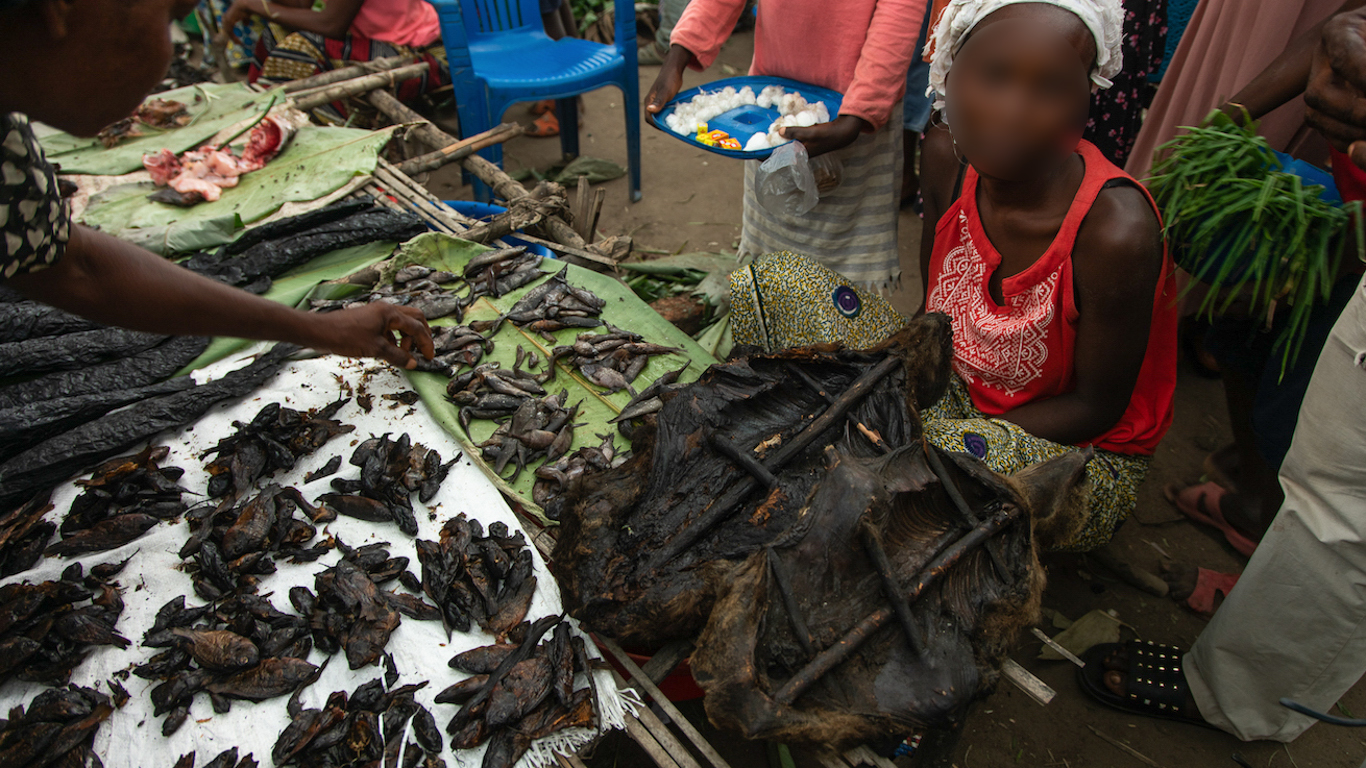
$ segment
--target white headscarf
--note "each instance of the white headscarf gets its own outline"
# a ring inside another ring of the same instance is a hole
[[[927,95],[935,97],[934,109],[942,109],[947,91],[946,80],[954,58],[968,35],[984,17],[1007,6],[1025,2],[1034,2],[1057,6],[1078,16],[1095,38],[1098,59],[1090,77],[1096,87],[1108,88],[1113,84],[1110,78],[1120,71],[1122,60],[1121,50],[1123,11],[1120,0],[951,0],[942,13],[932,35],[933,46]]]

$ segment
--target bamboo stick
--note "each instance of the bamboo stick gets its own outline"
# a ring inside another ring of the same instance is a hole
[[[369,62],[359,62],[355,64],[284,83],[281,87],[286,94],[293,94],[306,91],[369,74],[387,71],[412,63],[416,60],[413,55],[377,59]]]
[[[396,69],[355,78],[312,91],[292,99],[294,107],[306,112],[340,99],[358,95],[381,88],[392,86],[396,84],[422,75],[431,69],[426,63],[418,63]]]
[[[574,220],[573,225],[576,233],[588,243],[589,237],[588,232],[583,228],[589,219],[589,211],[591,190],[586,175],[581,175],[577,178],[576,191],[576,204],[574,210]]]

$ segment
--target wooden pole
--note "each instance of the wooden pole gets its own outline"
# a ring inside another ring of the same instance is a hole
[[[370,103],[396,122],[417,124],[412,130],[412,136],[434,148],[446,147],[458,141],[400,102],[396,97],[384,91],[376,91],[367,95]],[[472,154],[459,161],[463,168],[490,186],[497,195],[507,201],[513,201],[529,194],[525,188],[495,165],[477,154]],[[615,269],[615,264],[608,259],[584,250],[588,244],[559,216],[548,216],[541,223],[549,238],[566,248],[562,251],[588,263],[583,265],[596,269],[605,266]]]
[[[408,159],[396,167],[408,176],[434,170],[450,162],[461,160],[486,147],[509,140],[524,133],[522,127],[515,123],[504,123],[489,130],[432,152]]]
[[[293,107],[306,112],[338,100],[395,85],[401,82],[421,76],[431,70],[427,63],[418,63],[396,69],[355,78],[321,88],[292,98]]]
[[[415,56],[397,56],[378,59],[368,62],[362,62],[284,83],[281,87],[285,93],[292,94],[317,88],[368,74],[387,71],[415,62]]]

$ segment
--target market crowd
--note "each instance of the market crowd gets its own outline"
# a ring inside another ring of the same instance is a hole
[[[642,66],[660,68],[644,108],[657,113],[679,92],[685,68],[706,69],[742,18],[755,13],[753,74],[785,77],[838,91],[844,102],[828,123],[782,129],[814,159],[829,155],[843,169],[839,183],[802,216],[764,207],[757,193],[759,162],[746,166],[741,251],[757,257],[752,282],[733,285],[735,342],[784,347],[830,340],[870,346],[905,323],[881,296],[914,269],[925,289],[921,312],[944,312],[953,324],[954,377],[944,398],[923,414],[926,437],[945,450],[967,451],[1006,475],[1083,446],[1092,448],[1089,515],[1063,549],[1084,552],[1104,546],[1133,509],[1156,449],[1171,425],[1179,361],[1223,381],[1235,440],[1205,460],[1206,483],[1166,489],[1169,500],[1192,520],[1214,527],[1250,560],[1239,578],[1202,569],[1174,575],[1182,599],[1214,616],[1191,649],[1137,642],[1094,649],[1082,689],[1104,703],[1135,713],[1214,726],[1244,739],[1292,740],[1314,721],[1279,704],[1284,697],[1327,711],[1366,671],[1366,410],[1366,290],[1356,249],[1348,249],[1313,305],[1264,312],[1198,311],[1211,287],[1181,270],[1148,181],[1166,142],[1207,121],[1255,125],[1271,147],[1331,172],[1336,192],[1347,205],[1366,196],[1366,3],[1330,0],[843,0],[838,14],[811,0],[732,0],[659,0],[659,35],[640,48]],[[430,332],[418,311],[381,302],[328,314],[303,313],[194,274],[140,248],[72,221],[31,123],[89,136],[131,112],[163,75],[173,54],[166,27],[195,9],[196,0],[0,0],[0,286],[97,321],[155,333],[278,339],[342,355],[378,357],[407,368],[433,352]],[[447,81],[436,11],[417,0],[237,0],[204,5],[252,81],[275,82],[309,76],[349,61],[415,54],[432,66],[405,97]],[[898,219],[904,206],[923,215],[919,259],[904,266],[898,250]],[[552,38],[578,34],[568,2],[541,0],[540,13]],[[539,105],[533,136],[556,135],[553,104]],[[1290,317],[1300,317],[1296,355],[1285,355]]]

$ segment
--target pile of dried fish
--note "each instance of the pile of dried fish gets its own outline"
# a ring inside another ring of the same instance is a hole
[[[585,333],[578,336],[574,344],[559,346],[552,351],[550,369],[553,375],[555,362],[566,357],[572,358],[572,363],[584,377],[596,385],[606,388],[608,395],[625,389],[636,395],[632,384],[644,369],[651,356],[681,353],[682,349],[645,342],[641,335],[609,326],[605,334]],[[682,368],[675,375],[681,374]]]
[[[523,398],[507,420],[501,424],[487,440],[479,444],[484,458],[500,476],[510,461],[515,465],[509,481],[514,481],[529,463],[543,458],[550,462],[560,460],[572,445],[574,426],[573,421],[582,402],[567,408],[568,391],[563,389],[559,395],[541,398],[529,397]],[[485,395],[482,402],[486,413],[493,396]]]
[[[464,306],[470,306],[481,296],[499,297],[530,283],[546,274],[540,268],[543,256],[526,252],[526,247],[518,246],[483,253],[471,259],[463,269],[463,277],[470,287],[470,292],[464,301]]]
[[[489,741],[482,768],[512,768],[534,740],[566,728],[594,726],[596,689],[592,673],[593,667],[581,637],[571,634],[570,625],[552,614],[533,623],[520,643],[488,646],[457,654],[450,662],[451,667],[470,673],[471,677],[440,692],[436,702],[462,705],[447,726],[453,749],[469,749]],[[575,689],[575,673],[584,673],[588,686]],[[545,643],[539,642],[550,631],[550,636]]]
[[[348,398],[336,401],[321,409],[314,409],[304,413],[273,403],[267,405],[248,423],[234,422],[237,432],[220,440],[215,447],[205,452],[204,456],[216,455],[205,467],[211,478],[208,485],[208,497],[217,498],[230,494],[237,499],[249,492],[259,478],[269,476],[277,471],[292,469],[300,458],[310,454],[334,437],[350,432],[355,428],[331,418],[349,402]]]
[[[183,266],[195,272],[255,293],[263,293],[271,286],[272,279],[319,256],[340,249],[384,241],[403,242],[428,230],[422,220],[414,214],[376,207],[369,198],[339,202],[318,210],[255,227],[213,253],[199,253],[182,262]]]
[[[252,754],[248,754],[239,760],[238,755],[239,750],[235,746],[222,752],[202,767],[205,768],[257,768],[259,764]],[[184,755],[174,764],[173,768],[195,768],[196,752],[191,752]]]
[[[0,516],[0,579],[32,568],[41,558],[48,541],[57,528],[56,524],[44,519],[47,512],[53,509],[49,494],[39,494],[24,504]]]
[[[109,697],[93,689],[72,685],[67,687],[44,690],[31,701],[26,709],[21,706],[11,710],[7,720],[0,720],[0,764],[10,768],[40,768],[44,766],[97,766],[101,764],[92,747],[97,730],[115,709]]]
[[[497,521],[489,525],[487,535],[479,520],[467,519],[463,513],[449,519],[442,528],[438,542],[418,540],[416,546],[422,574],[421,588],[438,609],[447,631],[468,632],[474,623],[502,640],[523,622],[536,588],[532,556],[521,531],[511,534],[505,524]]]
[[[86,489],[74,499],[60,527],[62,540],[47,549],[47,554],[67,557],[117,548],[140,537],[160,521],[175,519],[188,509],[181,497],[186,491],[177,482],[184,472],[182,468],[158,466],[169,453],[169,447],[150,446],[137,454],[113,459],[96,468],[89,479],[79,480],[76,484]]]
[[[559,506],[551,503],[568,489],[574,480],[590,470],[606,470],[623,463],[626,457],[617,455],[613,435],[598,435],[602,441],[598,446],[584,446],[573,453],[549,460],[536,469],[535,474],[537,479],[532,489],[533,501],[544,508],[548,517],[553,520],[559,520]]]
[[[0,632],[0,685],[13,678],[52,685],[66,684],[74,668],[83,660],[90,646],[110,645],[125,649],[130,641],[116,633],[115,628],[124,606],[118,588],[109,581],[123,567],[123,563],[95,566],[87,578],[78,562],[66,569],[59,580],[42,582],[37,584],[13,583],[0,587],[0,616],[4,616],[4,625]]]
[[[459,319],[463,314],[463,303],[459,296],[445,286],[459,279],[457,275],[414,264],[398,270],[393,276],[391,282],[385,283],[376,280],[369,293],[362,296],[331,300],[317,299],[311,301],[310,305],[313,310],[323,312],[360,306],[374,302],[381,302],[418,308],[428,321],[454,314]]]
[[[333,692],[320,709],[304,709],[295,697],[291,699],[289,709],[292,721],[279,736],[271,753],[274,766],[297,765],[303,768],[339,768],[343,766],[392,766],[396,768],[444,768],[445,763],[440,756],[444,743],[431,712],[416,701],[413,694],[425,686],[426,682],[389,689],[398,678],[395,674],[363,684],[349,695],[344,691]],[[412,738],[405,741],[405,734],[411,722]]]
[[[429,360],[418,357],[417,370],[439,373],[453,378],[461,367],[476,367],[485,354],[493,352],[494,340],[485,337],[467,326],[461,326],[438,326],[432,328],[434,351],[433,359]]]
[[[280,343],[248,365],[212,381],[170,394],[150,398],[105,415],[47,439],[0,464],[0,508],[26,501],[42,490],[51,487],[84,468],[109,458],[164,430],[185,425],[197,419],[217,402],[249,393],[277,372],[297,347]]]
[[[344,649],[351,670],[378,663],[390,636],[400,623],[400,612],[421,620],[436,620],[439,610],[414,596],[395,593],[380,588],[381,583],[397,578],[406,573],[407,558],[391,558],[382,543],[350,550],[335,566],[316,574],[314,592],[298,585],[289,592],[291,602],[308,623],[315,644],[319,650],[330,655]],[[410,574],[403,579],[411,585],[412,578]]]
[[[165,649],[132,671],[143,679],[164,681],[151,689],[155,717],[165,715],[161,731],[168,737],[186,721],[192,700],[200,692],[207,692],[217,713],[230,711],[232,699],[260,701],[284,695],[313,682],[322,669],[304,661],[313,647],[306,619],[276,610],[266,598],[252,595],[237,595],[215,604],[188,608],[182,595],[163,605],[141,642],[144,647]]]
[[[350,464],[361,469],[357,479],[334,478],[330,483],[336,492],[322,495],[318,500],[325,508],[341,515],[374,522],[393,522],[407,535],[416,536],[419,531],[410,496],[415,492],[424,505],[433,499],[459,455],[444,464],[440,453],[412,441],[406,432],[397,441],[391,441],[387,434],[369,439],[359,444],[350,458]]]
[[[310,547],[316,533],[315,523],[327,522],[335,516],[308,503],[297,489],[272,484],[238,504],[200,505],[187,514],[190,536],[180,551],[180,557],[189,560],[185,569],[191,577],[195,593],[210,602],[231,594],[254,592],[260,576],[275,572],[274,556],[286,557],[295,562],[313,561],[333,547],[327,540]],[[308,521],[295,516],[296,510],[304,512]]]
[[[147,386],[166,379],[193,361],[207,348],[210,340],[204,337],[173,337],[166,341],[136,354],[67,371],[51,373],[0,388],[0,409],[7,410],[34,403],[53,401],[77,396],[110,392]],[[13,305],[0,304],[0,315],[4,314],[5,308]]]
[[[567,328],[595,328],[603,325],[600,315],[606,302],[586,289],[570,285],[567,280],[568,266],[551,279],[528,292],[504,314],[493,320],[472,322],[470,326],[480,333],[491,329],[495,333],[505,319],[520,327],[537,332],[551,342],[556,341],[551,332]],[[543,275],[538,269],[522,286]],[[478,290],[476,283],[471,283],[473,289]]]

